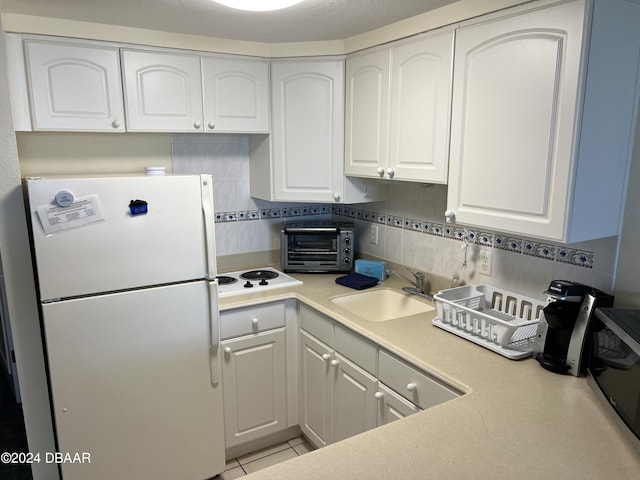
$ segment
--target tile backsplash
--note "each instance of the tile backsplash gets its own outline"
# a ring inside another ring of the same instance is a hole
[[[399,182],[387,182],[387,201],[356,205],[277,203],[251,198],[249,175],[250,164],[248,136],[215,134],[173,134],[171,139],[173,168],[174,173],[208,173],[213,174],[217,254],[223,256],[279,249],[281,222],[293,219],[347,218],[356,222],[357,254],[377,257],[419,269],[447,278],[457,275],[465,283],[493,285],[537,298],[543,298],[542,292],[551,280],[559,278],[581,282],[612,292],[618,236],[567,245],[445,223],[443,213],[446,209],[446,186]],[[482,275],[479,270],[479,258],[482,248],[491,253],[492,263],[491,276]],[[378,243],[371,243],[374,236]]]

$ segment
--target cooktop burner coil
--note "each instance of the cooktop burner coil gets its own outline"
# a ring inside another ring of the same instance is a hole
[[[279,275],[277,272],[269,270],[251,270],[253,271],[248,271],[241,274],[240,277],[247,280],[270,280],[278,277]]]

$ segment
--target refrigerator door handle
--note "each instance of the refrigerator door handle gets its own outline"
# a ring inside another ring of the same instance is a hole
[[[205,234],[205,242],[207,265],[207,278],[211,280],[215,279],[217,272],[216,258],[215,239],[213,196],[212,179],[211,175],[205,174],[201,174],[201,192],[202,206]]]
[[[220,339],[220,317],[218,305],[218,285],[216,280],[208,282],[208,286],[210,329],[209,358],[211,382],[213,386],[217,386],[220,379],[220,372],[218,355]]]

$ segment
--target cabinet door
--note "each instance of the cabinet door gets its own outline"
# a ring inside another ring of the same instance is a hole
[[[205,129],[208,132],[236,132],[269,133],[269,64],[265,61],[256,61],[214,58],[203,57],[202,62],[204,113]]]
[[[350,175],[376,177],[382,177],[387,167],[387,163],[389,102],[390,50],[386,48],[360,56],[349,57],[346,62],[346,117],[345,134],[346,138],[345,159],[345,174]]]
[[[446,183],[448,168],[450,112],[454,31],[450,30],[412,42],[394,46],[392,50],[391,101],[389,140],[389,151],[386,176],[394,179],[435,183]]]
[[[574,131],[579,93],[579,77],[583,36],[584,2],[572,2],[462,28],[456,34],[448,208],[461,223],[549,238],[562,239],[565,228],[565,219],[573,181]]]
[[[344,124],[343,116],[344,64],[339,60],[306,62],[272,62],[272,73],[273,122],[272,129],[273,142],[274,200],[335,202],[340,200],[343,194]]]
[[[336,353],[330,365],[334,368],[333,377],[334,387],[333,422],[333,442],[339,441],[376,427],[377,420],[376,415],[376,401],[375,396],[377,385],[377,380],[363,370],[340,355]]]
[[[221,342],[224,357],[223,366],[223,386],[225,421],[225,444],[227,448],[243,443],[286,428],[286,375],[285,328],[278,329]]]
[[[202,84],[200,72],[200,57],[193,55],[174,54],[128,50],[122,50],[122,56],[125,91],[125,100],[128,130],[133,131],[156,131],[189,132],[203,131],[202,118]]]
[[[304,331],[300,331],[300,356],[299,360],[300,376],[299,387],[300,399],[299,408],[301,429],[305,436],[318,449],[332,442],[333,435],[332,417],[333,383],[330,376],[332,369],[330,365],[332,350]]]
[[[92,44],[70,43],[26,39],[25,44],[25,52],[32,109],[33,125],[34,130],[114,131],[122,133],[125,129],[118,49],[114,47],[98,46]]]
[[[393,391],[380,382],[378,385],[378,406],[377,425],[380,426],[406,417],[420,411],[418,407]]]

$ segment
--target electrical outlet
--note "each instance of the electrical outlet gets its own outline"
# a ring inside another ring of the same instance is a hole
[[[376,245],[378,244],[378,225],[373,224],[371,225],[370,234],[370,243]]]
[[[492,272],[492,252],[486,249],[480,251],[478,258],[479,258],[479,267],[480,273],[487,276],[491,276]]]

